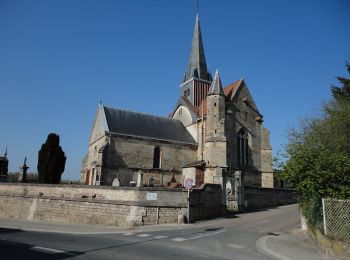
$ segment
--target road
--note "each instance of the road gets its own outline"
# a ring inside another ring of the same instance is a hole
[[[141,259],[238,259],[272,259],[257,248],[258,239],[268,234],[277,235],[298,227],[300,222],[297,204],[282,207],[255,212],[236,215],[235,217],[218,219],[187,225],[179,225],[163,229],[149,228],[145,231],[138,229],[125,230],[119,233],[99,234],[79,234],[61,233],[39,232],[5,228],[0,228],[0,259],[7,259],[130,259],[134,260]]]

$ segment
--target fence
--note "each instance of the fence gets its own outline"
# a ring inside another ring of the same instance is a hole
[[[324,232],[327,237],[339,240],[346,241],[350,241],[350,200],[326,199],[322,199],[323,216]]]

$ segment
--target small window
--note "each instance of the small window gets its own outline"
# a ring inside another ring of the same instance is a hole
[[[216,103],[214,103],[214,106],[216,106]]]
[[[161,168],[161,152],[162,152],[159,146],[156,146],[154,149],[153,165],[153,168],[159,168],[157,169]]]

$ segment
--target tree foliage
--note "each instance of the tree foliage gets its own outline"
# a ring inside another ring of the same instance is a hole
[[[331,90],[332,94],[332,100],[323,106],[323,115],[319,118],[305,119],[302,124],[299,130],[292,129],[289,134],[289,142],[286,147],[286,155],[287,159],[283,166],[283,170],[289,180],[299,192],[300,204],[307,219],[315,226],[322,220],[320,199],[325,197],[336,198],[350,198],[350,80],[343,77],[337,77],[341,85],[340,87],[332,86]],[[350,65],[347,63],[347,69],[350,74]]]
[[[65,155],[59,143],[60,142],[59,135],[52,133],[50,133],[47,138],[46,142],[41,146],[38,157],[38,163],[37,167],[39,178],[39,183],[45,183],[56,184],[60,183],[61,176],[64,171],[66,159]]]

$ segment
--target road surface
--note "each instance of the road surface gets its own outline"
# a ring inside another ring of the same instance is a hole
[[[297,205],[290,205],[277,208],[242,214],[232,217],[200,222],[194,224],[174,226],[160,230],[156,228],[148,228],[146,232],[136,228],[122,231],[118,233],[100,234],[80,234],[39,232],[5,228],[0,228],[0,259],[80,259],[150,259],[154,260],[161,259],[224,259],[272,259],[261,250],[261,246],[257,245],[257,240],[266,235],[277,235],[299,227],[300,220]]]

